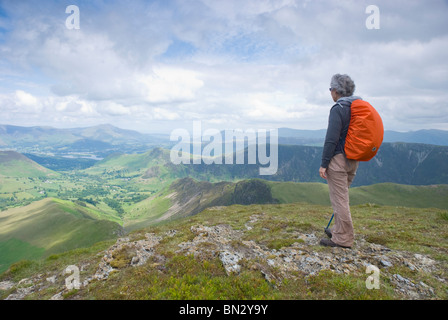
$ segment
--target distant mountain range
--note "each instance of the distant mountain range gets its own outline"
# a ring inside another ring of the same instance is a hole
[[[115,152],[128,153],[141,153],[158,146],[168,148],[174,144],[168,134],[144,134],[136,131],[120,129],[111,125],[106,124],[91,127],[81,128],[61,129],[40,126],[30,127],[7,125],[0,125],[0,150],[14,150],[21,153],[75,156],[80,154],[91,155],[97,158],[102,158]],[[444,146],[448,146],[448,131],[440,130],[420,130],[408,132],[385,131],[384,142],[396,142],[419,143]],[[302,130],[286,128],[278,128],[279,144],[294,145],[322,146],[327,130]]]
[[[43,166],[53,170],[62,169],[66,166],[70,169],[75,168],[82,169],[95,164],[97,159],[111,160],[111,155],[114,159],[120,154],[129,155],[115,162],[125,162],[124,158],[133,160],[128,169],[144,168],[147,175],[165,173],[177,178],[190,176],[202,180],[227,180],[259,178],[259,165],[189,165],[175,166],[169,160],[169,153],[161,150],[168,150],[173,144],[166,135],[143,134],[136,131],[120,129],[110,125],[102,125],[88,128],[58,129],[47,127],[25,127],[6,125],[0,125],[0,150],[15,149]],[[413,132],[403,133],[386,130],[384,142],[375,158],[368,163],[361,163],[354,185],[366,185],[384,182],[418,185],[448,183],[448,131],[436,130],[422,130]],[[265,179],[275,181],[322,182],[317,173],[319,168],[322,149],[321,145],[326,130],[301,130],[282,128],[279,131],[279,165],[276,175],[262,177]],[[156,161],[164,161],[164,166],[156,165],[148,167],[148,163],[160,157],[164,158]],[[83,157],[92,157],[89,162],[75,161],[68,163],[73,158]],[[113,167],[114,163],[101,161],[99,167]],[[162,147],[158,152],[147,153],[155,147]],[[390,143],[390,141],[404,141]]]
[[[6,150],[11,149],[24,153],[66,155],[73,155],[77,153],[81,153],[94,154],[98,157],[103,157],[109,154],[117,151],[130,153],[135,152],[143,152],[155,146],[165,145],[169,140],[168,135],[148,134],[143,134],[136,131],[121,129],[108,124],[84,128],[59,129],[50,127],[35,126],[37,127],[26,127],[7,125],[0,125],[0,149]]]

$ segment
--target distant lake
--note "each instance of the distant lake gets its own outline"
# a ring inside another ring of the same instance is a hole
[[[95,160],[102,160],[105,158],[99,157],[98,156],[91,154],[93,155],[79,154],[72,154],[68,155],[62,155],[63,158],[67,158],[74,159],[81,158]]]

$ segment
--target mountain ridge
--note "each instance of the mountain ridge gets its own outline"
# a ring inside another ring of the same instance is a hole
[[[175,165],[170,162],[168,150],[159,148],[154,149],[143,154],[123,155],[116,155],[109,161],[105,159],[85,171],[92,172],[101,168],[108,170],[121,170],[126,169],[135,170],[139,164],[142,169],[148,170],[157,166],[159,172],[178,178],[189,176],[198,179],[208,181],[231,181],[241,179],[261,178],[271,181],[316,182],[323,182],[318,173],[321,161],[322,147],[291,145],[278,145],[278,171],[273,175],[259,176],[259,164],[246,164],[242,165],[236,164],[183,164]],[[422,144],[396,143],[383,143],[375,158],[368,162],[360,162],[359,168],[352,186],[360,186],[388,182],[415,185],[448,184],[448,147]],[[244,158],[247,159],[247,150]]]
[[[23,127],[14,125],[0,124],[0,147],[5,148],[13,148],[20,152],[25,153],[39,152],[44,153],[62,153],[67,151],[67,146],[71,146],[72,152],[85,150],[72,148],[79,147],[88,148],[88,146],[82,146],[82,138],[90,142],[94,141],[106,143],[100,151],[90,147],[91,152],[100,152],[106,155],[120,150],[141,152],[150,147],[159,146],[167,147],[172,145],[168,134],[144,133],[134,130],[124,129],[108,124],[103,124],[89,127],[67,128],[58,128],[42,126]],[[448,131],[434,129],[403,132],[385,130],[383,142],[398,142],[430,144],[448,146]],[[288,128],[278,128],[279,144],[322,146],[327,129],[311,130],[304,130]],[[78,145],[71,145],[78,141]]]

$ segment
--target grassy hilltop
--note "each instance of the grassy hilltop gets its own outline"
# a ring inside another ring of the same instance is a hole
[[[318,243],[331,212],[329,207],[303,203],[283,204],[217,206],[206,209],[197,215],[137,230],[117,241],[100,242],[91,247],[53,255],[43,260],[24,261],[15,264],[0,277],[0,282],[11,284],[9,288],[0,292],[0,297],[36,299],[301,299],[447,299],[448,279],[448,211],[438,209],[421,209],[373,205],[360,205],[351,207],[356,234],[355,243],[352,249],[330,248],[321,247]],[[79,289],[67,290],[64,280],[68,277],[63,272],[69,264],[81,268],[80,277],[83,284]],[[365,283],[367,277],[366,268],[370,263],[380,268],[380,289],[367,289]],[[29,284],[21,289],[18,283],[25,277]]]

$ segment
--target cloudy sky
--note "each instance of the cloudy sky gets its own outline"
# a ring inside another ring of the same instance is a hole
[[[191,129],[194,120],[201,120],[203,127],[222,129],[268,129],[286,127],[301,129],[326,129],[331,99],[328,89],[331,76],[336,73],[348,73],[356,83],[356,94],[371,102],[382,115],[386,130],[406,131],[422,129],[448,129],[448,1],[434,0],[328,1],[292,0],[220,0],[100,1],[0,0],[0,123],[26,126],[81,127],[107,123],[123,128],[147,132],[169,132],[176,128]],[[79,7],[79,29],[69,28],[75,21],[73,11],[65,12],[69,4]],[[379,21],[371,20],[373,12],[365,10],[372,3],[379,9]],[[365,21],[379,23],[379,29],[368,29]]]

